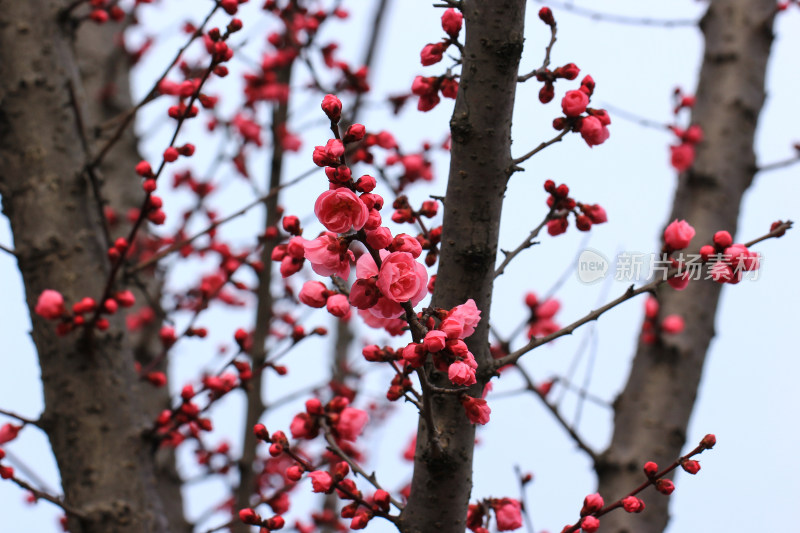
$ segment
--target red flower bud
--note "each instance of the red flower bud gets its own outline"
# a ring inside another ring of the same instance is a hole
[[[668,479],[662,479],[658,479],[655,483],[655,488],[661,493],[666,495],[670,495],[674,490],[674,485],[672,481]]]
[[[550,26],[555,26],[556,24],[551,9],[547,7],[542,7],[539,12],[538,16],[544,23]]]
[[[684,470],[690,474],[694,475],[699,471],[701,467],[698,461],[692,460],[685,460],[681,465]]]
[[[658,472],[658,466],[655,462],[649,461],[644,464],[643,468],[645,475],[649,478],[655,477]]]

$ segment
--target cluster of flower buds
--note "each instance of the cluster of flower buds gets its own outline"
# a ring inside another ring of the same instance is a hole
[[[711,263],[710,273],[713,279],[718,282],[736,284],[743,278],[744,272],[757,270],[760,265],[760,254],[750,250],[743,244],[734,243],[730,233],[726,231],[718,231],[713,238],[713,245],[704,245],[700,250],[700,255],[703,261]]]
[[[91,10],[88,16],[89,19],[98,24],[103,24],[111,20],[117,22],[122,21],[125,17],[125,12],[117,3],[110,0],[89,0],[89,5]]]
[[[201,431],[213,431],[213,425],[210,419],[200,416],[202,411],[200,407],[191,400],[197,395],[191,385],[185,385],[181,392],[181,405],[175,409],[164,409],[155,420],[155,432],[161,442],[162,446],[176,447],[189,437],[198,439]],[[185,433],[181,431],[184,426],[188,432]]]
[[[246,508],[239,511],[239,519],[245,524],[259,526],[262,533],[266,533],[282,529],[285,525],[285,521],[282,516],[278,515],[272,517],[268,519],[264,519],[251,508]]]
[[[125,290],[104,301],[102,306],[98,308],[97,304],[93,298],[86,296],[72,306],[71,313],[66,310],[63,295],[55,290],[46,289],[39,296],[34,311],[38,315],[48,320],[59,320],[56,330],[57,335],[64,336],[76,328],[88,324],[87,315],[100,314],[112,315],[121,307],[130,307],[134,305],[136,299],[131,291]],[[93,321],[93,326],[102,331],[108,329],[109,325],[108,319],[102,316]]]
[[[645,307],[645,321],[643,321],[641,339],[646,344],[654,344],[658,338],[659,332],[669,334],[677,334],[682,332],[685,327],[684,319],[678,315],[668,315],[659,321],[659,304],[656,298],[651,296],[646,300]]]
[[[13,467],[1,464],[0,465],[0,479],[11,479],[14,475],[14,471]],[[0,447],[0,461],[5,458],[5,454],[4,450]]]
[[[530,316],[528,320],[528,330],[527,334],[529,339],[536,337],[544,337],[558,331],[561,327],[552,319],[560,308],[560,303],[555,298],[549,298],[541,302],[534,292],[528,292],[525,296],[524,302],[530,311]]]
[[[557,186],[553,180],[547,180],[544,185],[544,190],[550,194],[547,199],[547,204],[551,211],[547,223],[548,235],[556,236],[566,232],[568,225],[568,216],[571,212],[575,216],[576,227],[581,231],[589,231],[593,224],[599,224],[607,222],[607,213],[599,204],[582,204],[569,197],[569,186],[562,184]]]
[[[360,240],[367,248],[369,253],[363,253],[356,263],[356,280],[346,297],[338,292],[331,291],[319,282],[307,283],[301,291],[301,301],[315,307],[325,306],[335,316],[348,317],[351,305],[356,307],[369,325],[397,330],[397,324],[390,322],[405,314],[403,304],[417,305],[427,294],[428,271],[417,260],[423,250],[419,240],[404,234],[393,236],[388,228],[382,225],[381,210],[384,204],[383,197],[372,192],[376,184],[375,178],[365,175],[355,181],[345,161],[345,144],[361,142],[366,134],[362,125],[352,125],[341,140],[337,137],[314,149],[313,159],[316,164],[324,167],[329,183],[329,189],[320,194],[315,203],[314,210],[316,217],[328,231],[310,241],[296,235],[285,244],[275,248],[271,259],[281,262],[282,276],[288,277],[300,270],[307,258],[314,271],[323,276],[336,275],[343,279],[348,279],[355,255],[349,248],[353,240]],[[341,100],[328,94],[322,101],[322,109],[337,132],[342,110]],[[405,214],[415,217],[421,214],[435,215],[435,203],[423,206],[422,212]]]
[[[253,429],[255,436],[260,440],[269,443],[269,454],[274,458],[286,453],[294,462],[285,469],[285,477],[290,482],[297,482],[306,474],[311,481],[313,493],[336,493],[338,497],[352,502],[341,509],[341,517],[351,519],[350,529],[363,529],[376,513],[388,513],[391,497],[385,490],[377,490],[372,497],[365,498],[352,479],[346,479],[350,472],[349,463],[331,459],[329,471],[315,470],[312,465],[291,450],[288,439],[283,432],[277,431],[271,435],[263,424],[256,424]],[[294,438],[309,439],[316,437],[320,430],[323,422],[339,445],[352,452],[356,452],[350,443],[358,437],[367,421],[367,414],[363,411],[349,407],[349,400],[342,396],[335,396],[325,407],[318,399],[312,398],[306,402],[306,411],[295,416],[290,428]],[[253,511],[244,510],[248,519],[253,519]]]
[[[368,420],[367,412],[350,406],[350,401],[347,397],[336,395],[324,406],[318,398],[310,398],[305,405],[305,412],[297,414],[293,419],[290,425],[290,431],[293,438],[311,440],[317,436],[323,423],[330,428],[332,435],[338,440],[354,442],[362,432]]]
[[[494,498],[487,499],[475,504],[470,504],[468,508],[466,526],[475,533],[489,533],[489,522],[492,510],[494,514],[498,531],[511,531],[516,530],[522,527],[522,523],[521,504],[518,500],[510,498]]]
[[[418,107],[419,111],[428,111],[432,109],[440,102],[439,93],[444,97],[454,99],[458,91],[458,82],[455,76],[448,72],[446,75],[430,77],[416,76],[411,89],[412,94],[419,96]],[[441,18],[442,27],[447,35],[441,42],[426,44],[420,53],[422,66],[433,65],[441,61],[446,50],[452,45],[460,47],[458,38],[463,22],[463,14],[452,8],[446,10]]]
[[[685,129],[681,128],[676,125],[672,125],[668,128],[674,133],[678,140],[678,144],[670,146],[670,164],[679,172],[683,172],[687,170],[692,166],[695,156],[695,146],[702,140],[703,134],[702,129],[696,125],[691,125]],[[694,96],[683,93],[681,87],[676,87],[673,93],[674,106],[673,112],[676,116],[684,109],[690,110],[694,107],[696,100]]]
[[[723,230],[715,233],[713,237],[713,244],[701,246],[699,256],[700,264],[704,263],[710,265],[709,270],[710,278],[720,283],[726,283],[737,284],[743,277],[745,272],[758,270],[760,263],[760,255],[750,250],[743,244],[734,243],[732,237],[729,232]],[[683,220],[675,220],[667,226],[664,232],[664,242],[663,253],[667,254],[687,248],[695,234],[695,230],[690,224]],[[679,273],[669,280],[670,285],[679,290],[685,289],[691,278],[691,266],[686,262],[672,258],[672,265],[679,268]],[[782,223],[779,221],[772,224],[771,230],[775,230]]]
[[[695,156],[695,146],[703,139],[703,132],[699,125],[691,125],[685,130],[676,126],[670,126],[670,130],[675,134],[680,144],[670,146],[670,164],[679,172],[683,172],[687,170],[692,166]]]
[[[587,75],[582,79],[580,89],[567,91],[562,100],[562,110],[565,116],[556,118],[553,122],[553,127],[558,131],[568,130],[579,132],[588,146],[592,147],[603,143],[609,138],[610,134],[607,127],[611,122],[610,117],[605,109],[595,109],[588,106],[595,87],[595,83],[591,76]]]

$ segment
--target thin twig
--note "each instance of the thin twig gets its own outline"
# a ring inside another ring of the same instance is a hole
[[[572,334],[578,328],[587,323],[598,319],[602,314],[628,300],[643,293],[653,293],[656,288],[678,272],[678,268],[672,266],[663,279],[656,279],[638,288],[632,285],[619,297],[605,305],[591,312],[562,329],[544,337],[531,339],[526,345],[503,357],[494,361],[494,368],[497,369],[508,364],[513,364],[524,354],[540,346],[563,336]],[[744,244],[748,248],[761,241],[782,236],[784,232],[792,227],[793,221],[786,221],[765,235]]]
[[[526,500],[527,500],[525,490],[525,481],[523,481],[523,475],[519,465],[514,465],[514,471],[517,476],[519,482],[520,496],[519,500],[521,504],[522,513],[525,521],[527,533],[535,533],[535,531]]]
[[[525,75],[519,76],[517,81],[522,83],[533,77],[538,75],[538,74],[547,72],[547,67],[550,65],[552,48],[557,40],[556,36],[557,34],[557,24],[550,25],[551,31],[551,39],[545,50],[545,55],[543,61],[542,66]]]
[[[18,256],[16,252],[10,248],[0,244],[0,251],[2,251],[14,257]]]
[[[314,167],[295,178],[272,189],[266,194],[252,201],[243,207],[231,214],[223,218],[216,220],[204,229],[190,237],[179,241],[160,251],[141,263],[140,263],[128,270],[129,273],[134,273],[147,268],[151,266],[166,256],[193,242],[200,237],[212,231],[222,225],[230,221],[243,215],[253,208],[263,204],[266,200],[278,194],[280,190],[295,184],[312,175],[319,170],[319,167]]]
[[[657,121],[646,118],[618,107],[604,102],[600,104],[602,108],[607,110],[610,114],[636,124],[640,126],[662,131],[669,131],[670,129],[668,125]]]
[[[546,3],[549,7],[563,9],[576,15],[585,17],[597,21],[621,24],[641,26],[662,27],[667,28],[696,26],[699,22],[694,19],[657,19],[646,17],[632,17],[605,13],[585,8],[580,7],[570,3],[566,3],[555,0],[535,0],[541,4]]]
[[[764,172],[774,170],[791,166],[800,162],[800,154],[788,159],[771,163],[766,164],[758,167],[756,171],[759,172]]]
[[[699,445],[686,455],[680,457],[666,468],[649,478],[635,489],[623,497],[593,513],[590,515],[598,518],[610,512],[623,506],[623,501],[625,497],[634,496],[651,485],[655,485],[657,481],[680,466],[687,460],[696,455],[703,453],[705,450],[712,449],[713,445],[705,445],[705,438]],[[582,518],[570,527],[565,527],[561,533],[571,533],[576,532],[581,528]]]
[[[325,421],[321,421],[325,438],[328,444],[328,449],[346,462],[354,473],[360,475],[370,483],[375,489],[384,490],[377,480],[375,472],[367,474],[359,464],[345,453],[336,442],[331,433],[330,428]],[[390,495],[390,501],[398,510],[402,511],[404,507],[401,502],[398,501]]]
[[[32,486],[28,483],[16,477],[12,476],[9,480],[25,490],[31,492],[36,498],[48,501],[56,505],[62,509],[67,513],[82,519],[88,518],[88,515],[82,511],[66,503],[59,497],[54,496],[38,489]]]
[[[542,143],[523,156],[512,160],[513,165],[512,169],[515,171],[522,170],[517,166],[527,160],[537,153],[551,145],[561,141],[569,132],[570,128],[565,128],[556,136],[548,141]]]
[[[111,234],[108,223],[108,220],[104,213],[105,202],[102,196],[101,185],[100,181],[96,173],[95,167],[90,166],[84,168],[89,181],[97,210],[97,215],[103,234],[105,241],[105,246],[110,247],[112,243]],[[75,117],[76,129],[77,129],[85,159],[88,160],[91,156],[89,142],[86,135],[85,128],[85,123],[78,100],[75,93],[75,88],[71,79],[67,84],[71,108]]]
[[[4,409],[0,409],[0,414],[8,417],[13,418],[25,424],[29,424],[35,426],[40,427],[39,421],[28,418],[6,410]]]
[[[544,405],[551,413],[574,441],[578,447],[582,450],[591,458],[592,462],[596,465],[598,461],[598,455],[580,436],[577,432],[563,417],[555,406],[548,401],[545,395],[537,388],[528,374],[519,364],[516,368],[526,383],[527,390],[536,394],[541,400]]]
[[[145,105],[159,96],[158,87],[159,83],[166,78],[169,72],[181,58],[183,54],[194,41],[203,34],[203,28],[205,27],[219,7],[219,3],[215,1],[214,6],[206,17],[182,48],[178,51],[174,58],[158,79],[154,83],[147,95],[121,118],[121,123],[92,160],[87,163],[86,169],[97,167],[102,161],[114,145],[118,142],[126,128],[132,123],[138,111]]]
[[[508,252],[501,250],[505,255],[504,259],[498,268],[494,271],[494,278],[496,278],[503,274],[507,265],[520,253],[526,249],[531,247],[536,244],[534,240],[549,220],[553,210],[552,209],[537,227],[533,229],[526,239],[512,251]]]

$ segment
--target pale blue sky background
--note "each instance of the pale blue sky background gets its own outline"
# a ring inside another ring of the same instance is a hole
[[[791,521],[800,493],[796,482],[800,469],[794,458],[800,439],[795,423],[798,407],[795,379],[800,371],[793,332],[797,322],[796,234],[758,246],[764,257],[760,280],[725,288],[717,327],[689,434],[690,444],[709,432],[716,433],[719,446],[701,456],[702,471],[694,478],[679,472],[668,532],[784,530]],[[575,254],[585,244],[611,257],[619,251],[652,252],[669,212],[676,173],[667,165],[671,135],[622,120],[612,112],[611,139],[592,150],[575,134],[533,158],[510,182],[500,246],[513,249],[545,215],[543,181],[549,178],[569,184],[576,199],[605,206],[610,223],[594,228],[587,244],[574,228],[556,239],[543,236],[541,245],[522,254],[498,281],[491,322],[502,332],[509,332],[526,316],[522,300],[525,291],[546,292],[567,271],[572,271]],[[667,29],[596,22],[555,9],[560,36],[553,53],[553,66],[573,62],[597,81],[593,106],[609,105],[664,123],[671,121],[671,92],[676,85],[694,91],[703,43],[696,28]],[[577,517],[583,497],[596,487],[590,465],[533,396],[491,397],[492,422],[479,432],[473,497],[518,497],[513,465],[535,474],[526,497],[537,530],[558,531]],[[524,364],[538,381],[567,371],[589,335],[596,354],[588,390],[610,402],[624,383],[641,321],[643,299],[609,312],[596,325],[526,356]],[[43,406],[38,372],[18,273],[13,258],[0,253],[1,290],[0,331],[4,340],[0,407],[35,417]],[[796,59],[800,44],[800,10],[794,7],[778,18],[765,107],[756,146],[760,164],[789,158],[800,135],[793,121],[800,85]],[[367,100],[407,91],[415,75],[438,75],[447,63],[421,68],[418,50],[441,37],[439,14],[428,2],[394,0],[371,80],[375,91]],[[744,201],[737,242],[765,234],[773,220],[798,217],[798,166],[759,176]],[[184,39],[178,30],[185,16],[200,21],[210,2],[163,2],[141,13],[148,33],[158,37],[157,47],[134,72],[134,94],[140,98]],[[390,425],[374,426],[369,433],[369,465],[387,488],[398,488],[410,479],[410,468],[399,457],[414,429],[416,417],[410,406],[396,405]],[[250,325],[250,312],[210,312],[199,324],[211,327],[211,340],[181,342],[172,357],[175,389],[198,376],[198,368],[217,367],[216,345],[229,342],[233,328]],[[425,140],[442,141],[453,102],[445,100],[434,112],[421,115],[410,106],[396,119],[381,104],[368,107],[360,118],[370,132],[389,128],[409,152]],[[538,83],[520,85],[514,128],[514,151],[518,156],[554,134],[549,122],[559,114],[559,97],[579,83],[558,83],[555,101],[546,107],[537,102]],[[0,513],[7,532],[56,532],[58,511],[47,503],[28,508],[18,487],[0,481]],[[310,150],[328,138],[318,110],[319,95],[301,95],[295,100],[293,128],[304,136],[303,150],[289,161],[288,179],[311,167]],[[291,378],[268,381],[267,399],[281,398],[302,380],[321,382],[327,374],[324,343],[307,343],[286,359]],[[572,274],[557,294],[563,305],[557,317],[564,325],[625,290],[626,282],[585,286]],[[352,13],[351,20],[331,23],[317,42],[339,41],[341,57],[356,63],[375,1],[354,0],[343,3]],[[605,12],[668,19],[698,18],[706,4],[688,0],[657,4],[618,0],[601,3]],[[44,438],[31,428],[5,449],[35,470],[53,488],[58,477]],[[171,130],[161,126],[166,101],[147,107],[137,127],[149,137],[141,148],[151,161],[158,160]],[[538,66],[550,34],[536,16],[541,3],[529,2],[523,73]],[[214,410],[215,432],[207,441],[213,444],[241,433],[241,397],[230,395]],[[611,411],[587,402],[579,429],[596,449],[602,449],[610,438]],[[196,483],[186,491],[187,512],[192,520],[223,497],[221,482]],[[309,212],[309,200],[327,187],[322,172],[287,192],[283,204],[296,215]],[[255,58],[268,26],[256,13],[261,2],[250,2],[243,14],[250,58]],[[220,213],[231,212],[249,200],[249,186],[235,177],[214,200]],[[358,368],[371,368],[360,404],[384,394],[389,374],[363,363],[355,347],[353,357]],[[262,220],[256,211],[221,230],[234,243],[245,246]],[[436,184],[410,191],[416,202],[430,194],[443,194],[448,162],[436,159]],[[286,429],[298,403],[268,415],[269,429]],[[205,264],[178,271],[171,278],[172,287],[187,287]],[[190,199],[167,196],[168,226]],[[214,141],[192,161],[202,175],[217,146]],[[521,384],[511,371],[495,382],[495,391],[511,391]],[[199,129],[183,131],[181,140],[199,145],[205,134]],[[6,222],[0,219],[0,244],[13,245]],[[588,351],[576,365],[579,384],[586,377]],[[567,394],[562,408],[569,419],[575,411],[574,396]],[[188,477],[193,471],[191,453],[183,454],[181,468]],[[263,159],[253,161],[253,176],[263,184]],[[375,520],[368,531],[392,531],[391,525]],[[311,326],[328,321],[323,312],[308,318]],[[311,497],[296,501],[298,511],[310,505]],[[307,236],[321,228],[309,223]],[[217,515],[205,527],[223,522]],[[596,8],[596,2],[574,2]]]

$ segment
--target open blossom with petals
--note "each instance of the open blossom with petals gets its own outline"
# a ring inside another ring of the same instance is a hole
[[[585,109],[589,103],[589,98],[583,91],[575,90],[567,91],[567,92],[562,100],[562,110],[567,117],[577,117],[587,110]]]
[[[448,371],[448,377],[453,384],[463,386],[469,386],[476,383],[475,371],[467,364],[461,361],[456,361],[449,366]]]
[[[688,223],[684,220],[677,220],[677,219],[668,225],[664,232],[664,240],[667,246],[673,250],[680,250],[688,247],[695,234],[695,229]]]
[[[354,255],[349,249],[343,247],[335,234],[327,232],[314,239],[303,243],[305,258],[310,261],[313,271],[322,276],[327,276],[336,275],[344,279],[348,278],[350,274],[350,262],[355,260]]]
[[[610,133],[607,127],[603,125],[600,119],[594,116],[584,117],[581,123],[580,132],[581,136],[590,147],[601,144],[609,138]]]
[[[34,312],[43,318],[51,320],[60,318],[64,312],[64,300],[62,295],[58,291],[47,289],[41,293],[34,308]]]
[[[322,224],[330,231],[337,233],[344,233],[351,229],[358,230],[364,227],[370,212],[366,205],[353,192],[346,188],[339,188],[323,192],[315,202],[314,210],[315,214]]]
[[[460,400],[468,418],[473,424],[478,424],[485,425],[490,419],[491,410],[485,399],[479,398],[473,398],[465,394]]]
[[[473,299],[468,299],[465,303],[455,307],[448,314],[446,320],[454,321],[460,326],[461,330],[459,334],[454,337],[447,336],[450,338],[466,338],[472,335],[476,327],[480,320],[481,311],[477,307]]]
[[[409,252],[392,252],[383,260],[378,276],[377,284],[384,297],[394,302],[401,303],[410,300],[414,306],[427,295],[427,284],[428,278],[426,268],[416,261]]]
[[[326,493],[330,491],[333,484],[333,478],[328,472],[322,471],[313,471],[308,474],[312,481],[312,491],[316,493]]]
[[[336,427],[336,431],[343,440],[355,441],[362,431],[368,420],[368,416],[366,412],[352,407],[346,407],[341,413]]]
[[[505,498],[492,501],[492,506],[495,512],[498,531],[511,531],[522,527],[521,505],[519,501],[511,498]]]

